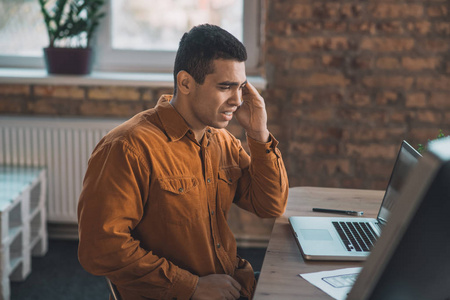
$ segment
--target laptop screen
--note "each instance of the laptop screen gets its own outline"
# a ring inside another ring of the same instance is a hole
[[[408,176],[411,172],[413,168],[417,163],[418,159],[421,155],[411,146],[405,141],[403,141],[395,163],[391,175],[388,185],[386,189],[382,204],[377,218],[381,224],[385,224],[389,217],[392,207],[397,199],[398,199],[402,188]]]

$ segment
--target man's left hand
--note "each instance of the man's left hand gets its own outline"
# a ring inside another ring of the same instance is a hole
[[[242,95],[242,104],[234,114],[237,120],[246,131],[248,136],[258,141],[263,142],[268,142],[269,138],[269,132],[267,128],[267,112],[266,112],[264,100],[253,85],[248,82],[243,88]]]

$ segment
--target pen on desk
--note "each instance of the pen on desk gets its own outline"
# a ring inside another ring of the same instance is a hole
[[[312,210],[315,212],[336,213],[339,214],[351,215],[356,216],[361,216],[363,215],[363,211],[358,211],[340,210],[333,209],[317,208],[313,208]]]

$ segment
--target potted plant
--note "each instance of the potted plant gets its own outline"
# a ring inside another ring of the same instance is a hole
[[[99,20],[106,14],[100,10],[104,4],[105,0],[38,0],[39,2],[46,26],[49,38],[49,46],[44,49],[44,56],[48,73],[53,74],[90,74],[92,65],[92,50],[91,45],[94,32],[99,24]]]
[[[427,146],[424,144],[418,144],[418,146],[417,151],[422,154],[424,154],[427,150]],[[437,139],[444,138],[445,136],[445,135],[442,129],[440,129],[438,134],[436,138]],[[428,140],[429,143],[432,140]]]

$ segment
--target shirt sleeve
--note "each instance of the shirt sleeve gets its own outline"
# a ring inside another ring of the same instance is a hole
[[[281,216],[284,212],[286,207],[289,187],[287,174],[280,150],[277,148],[278,142],[271,133],[269,142],[265,143],[255,140],[247,135],[247,140],[251,156],[249,156],[241,147],[239,163],[242,171],[242,176],[240,180],[236,194],[235,201],[238,206],[261,217],[276,217]]]
[[[155,255],[148,249],[140,248],[140,242],[134,238],[132,232],[143,216],[144,206],[148,198],[150,173],[148,163],[127,142],[114,142],[97,147],[90,159],[78,205],[79,237],[79,261],[86,270],[94,275],[105,276],[118,286],[119,290],[123,289],[146,298],[159,299],[190,299],[195,290],[199,277],[178,267],[166,259]]]

